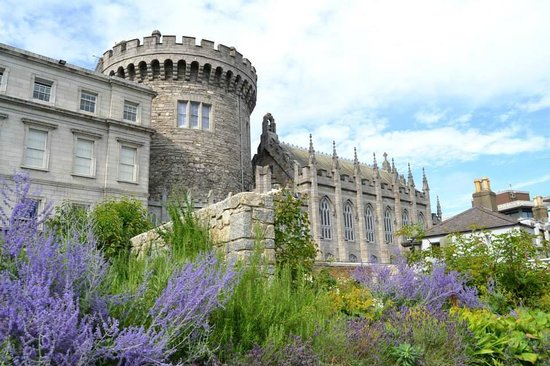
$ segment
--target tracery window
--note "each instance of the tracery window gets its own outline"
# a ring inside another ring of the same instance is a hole
[[[419,212],[418,215],[418,224],[422,227],[424,228],[425,226],[425,221],[424,214],[421,212]]]
[[[354,239],[353,217],[353,209],[351,204],[349,201],[345,203],[344,210],[344,239],[347,241],[353,241]]]
[[[332,239],[332,235],[331,216],[330,204],[327,197],[322,197],[320,204],[320,213],[321,239]]]
[[[386,243],[390,244],[393,243],[393,222],[391,210],[389,207],[387,207],[384,214],[384,225],[385,239]]]
[[[367,204],[365,211],[365,215],[366,235],[366,240],[371,243],[375,241],[375,224],[373,207],[369,204]]]
[[[404,208],[402,215],[402,226],[404,227],[410,224],[409,219],[409,214],[407,210],[405,209]]]

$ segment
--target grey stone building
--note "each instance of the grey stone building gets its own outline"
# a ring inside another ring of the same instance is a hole
[[[213,42],[204,40],[197,46],[195,38],[161,35],[160,31],[154,31],[151,36],[117,43],[112,50],[105,52],[96,69],[107,74],[150,86],[157,94],[152,104],[151,126],[157,131],[151,141],[150,174],[149,191],[150,195],[149,208],[161,222],[168,219],[163,209],[167,194],[176,189],[183,188],[189,190],[197,207],[224,199],[230,192],[234,193],[251,190],[253,184],[250,151],[250,116],[256,104],[256,72],[251,63],[232,47],[219,45],[215,48]]]
[[[149,170],[149,148],[151,135],[154,131],[150,127],[151,101],[155,94],[151,88],[68,64],[64,61],[49,58],[0,43],[0,179],[10,179],[16,171],[22,170],[28,173],[38,191],[34,198],[39,206],[51,200],[57,203],[67,200],[84,206],[88,206],[109,196],[126,195],[134,196],[146,204],[148,196]]]
[[[260,191],[267,189],[273,184],[291,187],[304,196],[311,224],[312,235],[320,250],[318,260],[333,260],[341,262],[376,262],[387,263],[393,250],[401,250],[406,239],[394,233],[405,225],[418,223],[427,229],[431,228],[432,222],[429,187],[425,173],[423,177],[421,191],[417,189],[409,166],[408,177],[399,174],[393,162],[388,162],[386,153],[381,168],[374,157],[373,165],[361,164],[356,154],[353,160],[340,159],[334,146],[332,155],[316,153],[311,138],[308,150],[280,142],[277,135],[275,121],[269,113],[263,119],[261,140],[256,154],[253,159],[253,164],[256,168],[257,184]],[[270,181],[263,181],[262,176],[270,176]],[[269,171],[263,173],[264,167],[269,167]]]

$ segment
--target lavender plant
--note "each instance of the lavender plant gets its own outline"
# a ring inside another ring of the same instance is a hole
[[[82,233],[58,237],[44,230],[41,225],[47,218],[49,210],[36,214],[34,203],[29,199],[30,185],[28,177],[22,174],[15,174],[13,185],[3,183],[0,191],[3,201],[0,211],[0,313],[0,364],[110,365],[160,365],[172,362],[190,362],[198,356],[191,353],[201,336],[209,330],[208,315],[225,301],[220,296],[233,282],[235,275],[232,270],[225,271],[214,255],[206,255],[170,273],[163,287],[156,289],[154,301],[142,317],[131,316],[122,322],[112,316],[116,307],[131,305],[134,293],[118,293],[114,296],[108,275],[109,266],[90,235],[85,242],[81,242]],[[141,287],[145,288],[152,283],[145,282]]]
[[[367,288],[376,296],[381,298],[385,301],[389,300],[396,305],[416,305],[429,306],[437,309],[451,303],[468,307],[479,307],[481,304],[478,298],[476,288],[467,286],[465,278],[459,273],[455,271],[447,271],[444,262],[435,262],[430,273],[424,273],[421,268],[409,265],[403,257],[397,259],[396,266],[387,266],[372,268],[358,267],[353,276],[361,284]]]

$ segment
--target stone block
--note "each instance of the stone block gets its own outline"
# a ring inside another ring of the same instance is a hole
[[[243,213],[236,214],[231,216],[230,230],[228,239],[233,240],[241,238],[249,238],[253,237],[252,226],[252,221],[251,214],[247,212],[241,212]]]

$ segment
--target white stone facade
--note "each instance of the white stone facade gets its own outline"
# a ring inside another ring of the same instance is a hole
[[[34,186],[38,191],[35,198],[42,204],[50,201],[57,203],[67,200],[82,205],[89,206],[109,196],[127,195],[136,197],[146,205],[148,196],[150,138],[154,131],[150,127],[151,102],[155,94],[151,88],[67,64],[62,60],[55,60],[6,45],[0,43],[0,179],[9,179],[17,171],[26,171],[30,176]]]

